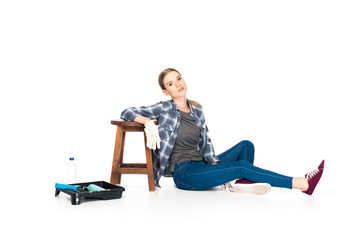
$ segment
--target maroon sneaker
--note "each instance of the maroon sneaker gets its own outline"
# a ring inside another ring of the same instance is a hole
[[[249,181],[251,180],[243,179],[239,179],[237,180],[236,180],[235,184],[252,184],[256,182]]]
[[[267,183],[259,183],[253,182],[249,180],[245,179],[237,179],[235,183],[231,190],[233,191],[231,192],[243,193],[247,193],[261,195],[268,193],[271,189],[271,185]]]
[[[318,167],[318,168],[309,173],[306,174],[305,177],[307,179],[309,187],[308,188],[305,192],[304,190],[303,193],[310,195],[312,195],[320,180],[323,175],[324,172],[325,160],[323,160]]]

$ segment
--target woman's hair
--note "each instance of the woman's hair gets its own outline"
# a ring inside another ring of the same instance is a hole
[[[159,74],[159,76],[158,80],[159,86],[160,86],[162,90],[166,90],[164,82],[164,79],[167,74],[174,71],[178,73],[180,75],[181,75],[180,72],[173,68],[168,68],[164,70]],[[201,104],[196,101],[191,100],[187,99],[191,104],[201,108],[202,107]]]

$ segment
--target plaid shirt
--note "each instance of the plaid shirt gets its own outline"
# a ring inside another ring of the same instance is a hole
[[[148,118],[157,120],[158,124],[159,135],[161,139],[161,148],[154,151],[154,177],[156,186],[160,188],[159,181],[161,176],[170,177],[172,176],[168,160],[170,156],[174,146],[178,133],[181,120],[181,112],[177,107],[173,100],[159,102],[151,106],[143,107],[132,107],[124,110],[121,114],[121,119],[128,121],[134,121],[135,118],[140,115]],[[203,112],[201,108],[188,103],[191,110],[190,115],[194,120],[197,126],[200,128],[201,132],[200,138],[197,146],[200,153],[204,160],[208,163],[220,162],[219,160],[215,155],[212,143],[209,137],[207,125],[206,126]]]

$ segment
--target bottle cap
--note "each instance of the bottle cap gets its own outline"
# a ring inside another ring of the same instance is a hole
[[[73,161],[75,159],[73,158],[69,158],[70,161]]]

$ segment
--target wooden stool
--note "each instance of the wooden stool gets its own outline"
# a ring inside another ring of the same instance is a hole
[[[117,129],[116,136],[112,168],[110,183],[115,184],[120,184],[121,180],[121,174],[148,174],[148,179],[149,191],[155,191],[154,177],[153,170],[153,161],[152,150],[146,147],[146,136],[144,130],[144,125],[135,122],[118,120],[112,120],[110,124],[117,125]],[[146,157],[146,163],[123,163],[123,158],[125,139],[126,132],[144,132],[145,151]]]

